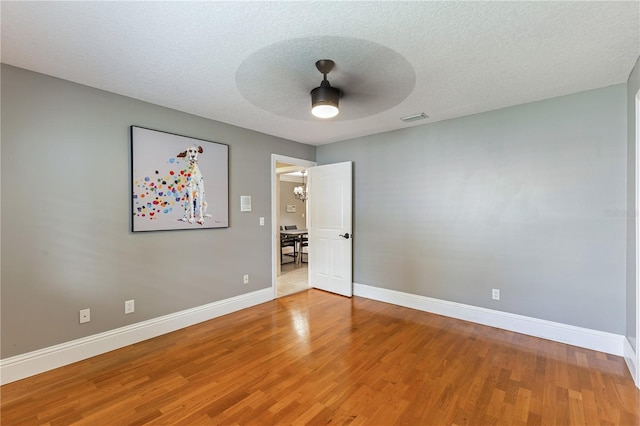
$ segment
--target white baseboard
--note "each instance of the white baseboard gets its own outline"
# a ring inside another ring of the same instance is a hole
[[[585,348],[616,355],[623,357],[625,337],[620,335],[534,318],[453,302],[360,284],[354,283],[354,295],[397,305],[494,327]]]
[[[252,306],[269,301],[273,299],[273,288],[264,289],[160,317],[116,329],[20,355],[0,360],[0,384],[5,384],[101,354],[155,337]]]
[[[636,365],[637,354],[633,349],[628,339],[624,338],[624,357],[628,368],[634,380],[636,387],[640,389],[640,375],[638,369],[638,365]]]

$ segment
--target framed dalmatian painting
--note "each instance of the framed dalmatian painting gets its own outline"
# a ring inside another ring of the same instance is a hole
[[[199,229],[228,227],[228,145],[135,126],[131,126],[132,190],[132,232],[147,231]]]

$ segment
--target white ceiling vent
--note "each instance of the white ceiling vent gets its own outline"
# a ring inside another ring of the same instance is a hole
[[[429,116],[424,113],[418,113],[420,114],[416,114],[408,116],[403,117],[400,119],[404,122],[411,122],[428,118],[428,117]]]

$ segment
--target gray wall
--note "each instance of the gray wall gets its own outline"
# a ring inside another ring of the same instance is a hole
[[[638,350],[636,339],[636,301],[637,297],[636,290],[636,217],[639,213],[636,208],[636,116],[636,95],[640,89],[640,57],[630,75],[627,84],[627,134],[628,138],[627,153],[627,264],[626,297],[626,335],[635,351]]]
[[[306,207],[304,203],[294,197],[293,192],[294,187],[302,185],[300,183],[290,182],[281,180],[280,185],[280,226],[291,225],[296,225],[298,229],[306,229],[306,219],[304,216]],[[286,210],[287,205],[296,205],[296,213],[288,213]]]
[[[274,153],[326,163],[355,160],[354,282],[526,315],[615,333],[631,335],[635,313],[635,287],[625,280],[626,170],[627,147],[626,86],[620,85],[462,118],[318,147],[318,158],[314,158],[315,148],[242,129],[31,72],[2,65],[1,155],[2,177],[1,284],[2,358],[12,356],[271,286],[270,228],[257,226],[260,215],[270,224],[270,153]],[[132,124],[230,144],[230,229],[130,234],[129,128]],[[239,195],[252,195],[253,212],[239,212]],[[92,322],[78,325],[78,309],[92,308]],[[123,316],[123,300],[136,299],[136,313]],[[502,301],[490,300],[490,288],[502,289]],[[627,91],[639,85],[637,65]],[[251,285],[241,284],[244,273],[251,275]]]
[[[626,113],[626,84],[548,100],[318,147],[316,161],[320,164],[354,160],[354,281],[358,283],[503,311],[624,335],[625,331]],[[491,300],[491,288],[501,289],[501,301]]]
[[[259,217],[264,216],[267,224],[271,223],[270,192],[271,152],[315,161],[315,147],[276,138],[50,77],[3,65],[1,77],[2,255],[1,282],[2,358],[23,353],[271,286],[271,230],[269,226],[259,227]],[[130,124],[228,144],[230,148],[230,228],[190,231],[130,233]],[[240,214],[239,195],[251,195],[253,212]],[[78,309],[91,308],[92,322],[82,325],[78,324]],[[128,299],[136,299],[136,313],[125,316],[123,302]],[[242,284],[242,274],[250,274],[250,285]]]

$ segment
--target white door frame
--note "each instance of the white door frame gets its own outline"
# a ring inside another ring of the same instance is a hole
[[[635,353],[633,353],[634,368],[632,372],[635,381],[636,387],[640,388],[640,293],[640,216],[639,212],[640,204],[640,118],[640,89],[635,96],[635,119],[636,123],[635,136],[635,196],[635,210],[633,213],[635,217],[635,245],[636,249],[635,268],[635,283],[636,287],[635,291],[636,297],[635,303],[636,307],[635,312],[635,335]]]
[[[271,213],[272,219],[271,223],[272,241],[272,248],[271,252],[272,262],[272,281],[273,299],[277,298],[277,276],[280,264],[279,251],[279,235],[277,230],[279,214],[278,208],[279,204],[278,195],[279,197],[279,179],[277,175],[276,168],[277,162],[290,164],[301,167],[312,167],[318,164],[312,161],[275,154],[271,154]]]

